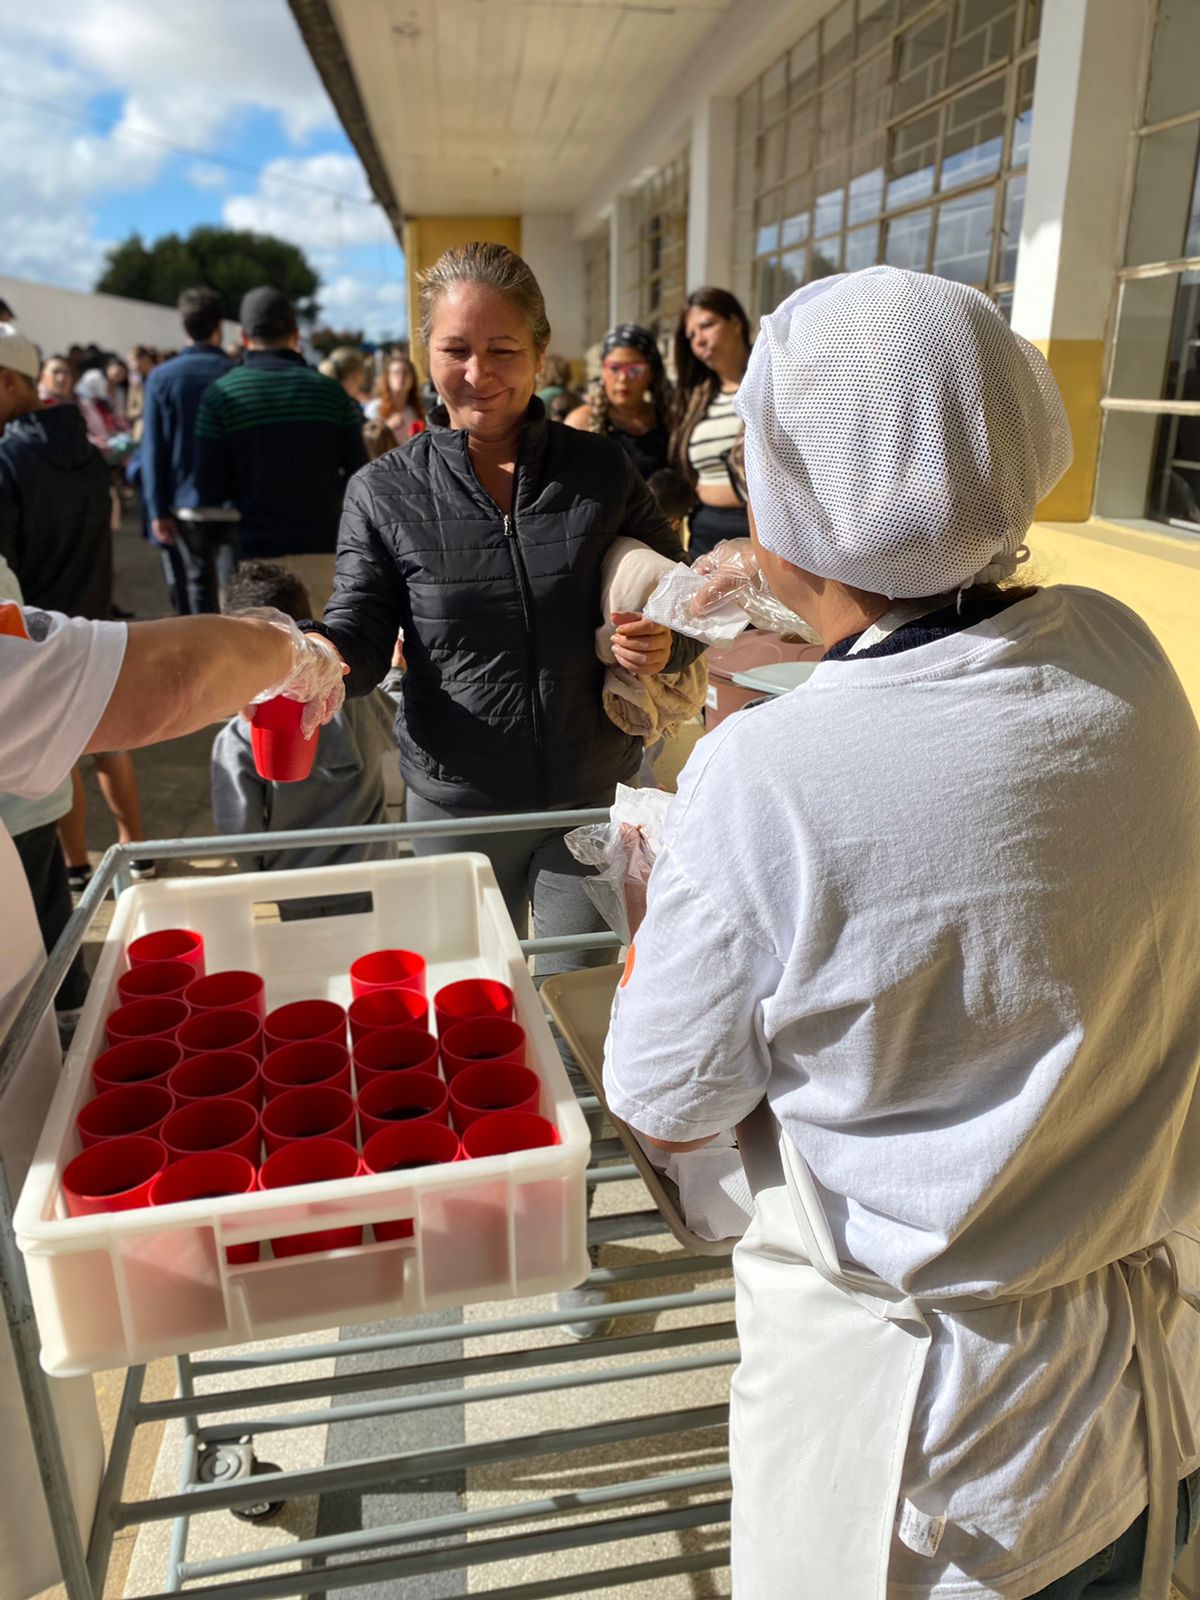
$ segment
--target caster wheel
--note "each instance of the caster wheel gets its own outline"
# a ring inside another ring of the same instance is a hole
[[[219,1483],[226,1484],[250,1477],[270,1476],[281,1471],[276,1465],[258,1460],[254,1454],[252,1440],[246,1439],[234,1444],[224,1444],[205,1447],[201,1453],[198,1474],[200,1483]],[[230,1508],[230,1514],[239,1520],[250,1523],[266,1521],[277,1515],[287,1502],[265,1498]]]

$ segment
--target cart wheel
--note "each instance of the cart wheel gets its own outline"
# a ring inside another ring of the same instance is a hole
[[[252,1439],[246,1438],[235,1444],[224,1444],[205,1447],[200,1454],[198,1476],[201,1483],[230,1483],[249,1476],[263,1476],[278,1473],[281,1469],[276,1465],[258,1460],[254,1453]],[[239,1520],[252,1523],[269,1520],[281,1511],[286,1502],[265,1499],[230,1508],[230,1514]]]

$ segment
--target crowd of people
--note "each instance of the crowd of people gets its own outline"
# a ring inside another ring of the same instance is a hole
[[[1035,509],[1072,457],[1067,415],[1047,364],[974,289],[884,266],[796,290],[751,336],[744,310],[722,289],[699,289],[682,310],[671,365],[647,329],[614,327],[586,395],[554,355],[541,287],[513,251],[486,242],[448,251],[421,279],[420,311],[428,381],[399,353],[370,375],[358,351],[335,351],[324,373],[304,361],[292,306],[267,286],[244,298],[240,360],[220,352],[216,298],[199,287],[181,301],[187,345],[159,366],[49,375],[16,328],[0,332],[0,544],[27,602],[0,606],[0,781],[35,806],[64,793],[81,754],[127,751],[231,717],[216,740],[216,806],[235,828],[378,816],[381,694],[391,695],[410,817],[455,824],[422,849],[487,851],[517,932],[585,932],[600,925],[554,813],[605,804],[638,773],[643,743],[605,713],[596,632],[624,542],[659,561],[683,559],[682,518],[710,600],[748,568],[819,636],[825,653],[804,689],[722,723],[685,769],[614,1006],[604,1077],[608,1106],[652,1148],[687,1153],[737,1125],[755,1211],[734,1258],[741,1357],[730,1411],[735,1595],[1166,1600],[1173,1557],[1194,1531],[1200,1492],[1200,1300],[1192,1291],[1200,1131],[1200,983],[1194,913],[1200,894],[1200,733],[1164,652],[1139,618],[1099,592],[1019,581]],[[107,549],[111,468],[81,402],[129,418],[119,370],[140,394],[140,457],[148,526],[170,567],[178,619],[116,621],[83,549]],[[238,709],[274,693],[300,700],[352,777],[340,787],[322,770],[286,796],[268,794],[248,763]],[[609,615],[611,660],[640,685],[689,672],[702,646],[631,609]],[[0,829],[1,953],[15,978],[0,995],[0,1024],[43,959],[7,835]],[[601,1290],[567,1299],[578,1337],[605,1329]],[[545,812],[537,832],[480,835],[480,817]],[[71,464],[72,504],[45,489],[49,455]],[[21,851],[35,894],[48,863]]]

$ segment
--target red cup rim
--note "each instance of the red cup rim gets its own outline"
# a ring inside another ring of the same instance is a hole
[[[304,1143],[323,1138],[333,1139],[333,1129],[327,1129],[316,1135],[297,1135],[286,1132],[275,1125],[280,1117],[297,1108],[299,1097],[337,1097],[336,1102],[331,1099],[327,1101],[330,1118],[338,1110],[338,1121],[334,1126],[344,1126],[345,1122],[353,1118],[355,1109],[353,1097],[345,1090],[328,1085],[308,1085],[287,1089],[266,1104],[261,1115],[263,1129],[274,1137]]]
[[[160,1134],[161,1141],[168,1151],[177,1155],[217,1153],[215,1148],[177,1143],[180,1123],[186,1120],[195,1122],[218,1111],[227,1116],[234,1115],[246,1124],[240,1130],[229,1134],[223,1143],[236,1143],[250,1136],[258,1125],[259,1115],[256,1107],[246,1101],[225,1097],[215,1097],[205,1100],[189,1101],[170,1114],[163,1123]]]
[[[230,1049],[200,1053],[180,1060],[167,1074],[168,1086],[176,1096],[186,1103],[207,1099],[222,1098],[253,1082],[259,1070],[257,1058],[251,1052]],[[182,1090],[170,1080],[183,1075],[185,1070],[211,1069],[213,1062],[225,1065],[236,1064],[244,1068],[242,1080],[230,1088],[215,1094],[211,1091],[201,1094]]]
[[[302,1184],[338,1181],[358,1175],[359,1153],[344,1141],[319,1136],[285,1145],[266,1157],[259,1172],[259,1186],[261,1190],[280,1189]],[[320,1164],[349,1167],[346,1171],[332,1171],[318,1176],[308,1177],[294,1175],[292,1168]],[[280,1173],[287,1175],[279,1181],[274,1181]],[[330,1151],[338,1152],[336,1161]]]
[[[395,1124],[379,1130],[366,1141],[363,1151],[363,1167],[366,1174],[379,1175],[396,1169],[374,1163],[387,1159],[382,1153],[388,1145],[403,1144],[411,1141],[442,1143],[446,1151],[445,1155],[432,1157],[422,1165],[450,1164],[456,1159],[460,1146],[459,1136],[443,1124],[431,1122]]]
[[[505,1073],[520,1074],[527,1082],[523,1092],[515,1097],[519,1100],[526,1099],[535,1092],[540,1096],[541,1081],[537,1073],[527,1066],[509,1062],[484,1062],[475,1062],[457,1074],[449,1086],[449,1096],[452,1104],[461,1109],[488,1114],[489,1108],[480,1106],[467,1098],[472,1086],[467,1080]],[[491,1107],[496,1111],[511,1109]]]
[[[269,1052],[263,1061],[262,1070],[264,1082],[282,1091],[299,1087],[322,1087],[325,1079],[334,1077],[348,1069],[350,1062],[350,1055],[346,1045],[330,1040],[313,1039],[292,1041]],[[281,1079],[277,1073],[297,1056],[315,1051],[330,1054],[332,1063],[322,1079],[300,1080]]]
[[[209,1151],[185,1155],[167,1166],[152,1180],[149,1197],[151,1206],[187,1203],[203,1199],[228,1197],[253,1192],[257,1186],[257,1166],[247,1158],[233,1151]],[[165,1195],[165,1191],[177,1186],[186,1186],[189,1178],[194,1178],[200,1168],[225,1172],[228,1176],[224,1180],[217,1178],[218,1189],[207,1189],[205,1193],[176,1196]]]
[[[193,977],[188,986],[188,992],[184,994],[188,1004],[198,1011],[218,1010],[234,1007],[254,998],[265,991],[265,984],[261,975],[247,969],[229,969]],[[200,993],[206,986],[210,989],[223,982],[227,984],[233,979],[250,980],[243,987],[246,992],[231,1000],[219,1001],[205,1000]]]
[[[348,1009],[348,1017],[351,1022],[363,1025],[363,1012],[368,1013],[378,1005],[389,1006],[399,1004],[408,1013],[408,1021],[394,1021],[369,1024],[373,1030],[388,1026],[420,1025],[417,1018],[428,1017],[429,1002],[419,991],[407,988],[382,987],[367,990],[353,999]]]
[[[290,1002],[267,1013],[263,1026],[265,1036],[279,1041],[279,1048],[286,1044],[299,1043],[318,1038],[318,1034],[309,1033],[299,1034],[277,1032],[281,1019],[293,1016],[303,1008],[321,1008],[327,1010],[328,1020],[324,1027],[319,1029],[319,1033],[325,1033],[338,1026],[344,1029],[346,1021],[345,1008],[333,1001],[321,997]]]
[[[487,1114],[471,1124],[462,1135],[464,1154],[479,1159],[492,1155],[517,1154],[531,1149],[555,1146],[559,1143],[557,1130],[553,1122],[539,1114],[520,1111],[500,1111]],[[467,1146],[490,1143],[503,1132],[510,1138],[524,1129],[533,1133],[535,1124],[549,1130],[554,1138],[530,1143],[518,1143],[506,1149],[478,1151]],[[503,1131],[498,1124],[505,1123]]]
[[[349,972],[352,982],[364,984],[371,988],[390,987],[400,987],[422,978],[427,969],[427,961],[419,952],[397,946],[364,953],[351,964]],[[387,972],[385,976],[372,976],[369,967],[370,963],[383,963],[385,968],[395,966],[396,972]]]
[[[459,1070],[466,1070],[466,1065],[497,1063],[498,1058],[518,1049],[526,1050],[528,1043],[526,1031],[521,1025],[510,1019],[492,1017],[465,1019],[453,1024],[442,1037],[440,1043],[444,1055],[452,1057],[464,1064]],[[506,1045],[498,1045],[494,1056],[480,1057],[469,1053],[468,1038],[472,1030],[476,1032],[480,1029],[508,1030],[510,1042]]]
[[[164,996],[135,999],[114,1009],[106,1020],[106,1035],[112,1039],[114,1024],[118,1030],[114,1042],[152,1038],[176,1032],[190,1016],[190,1009],[182,999]],[[122,1026],[135,1020],[133,1014],[147,1019],[156,1011],[161,1025],[146,1032],[124,1034],[119,1031]]]
[[[177,959],[183,956],[195,956],[203,951],[203,937],[193,930],[181,928],[172,928],[147,932],[130,942],[126,948],[126,955],[132,965],[167,959]],[[170,937],[169,950],[174,948],[180,955],[160,954],[147,956],[139,952],[139,947],[143,947],[152,940],[162,940]]]
[[[358,1105],[361,1116],[384,1122],[383,1109],[388,1106],[407,1105],[426,1105],[428,1115],[433,1115],[448,1105],[448,1089],[443,1080],[434,1073],[413,1069],[374,1076],[363,1084],[358,1093]],[[382,1106],[376,1110],[375,1101],[383,1101]]]
[[[74,1157],[62,1171],[61,1187],[83,1201],[112,1200],[139,1188],[151,1181],[166,1166],[168,1153],[161,1140],[141,1135],[132,1135],[104,1141]],[[80,1179],[79,1173],[87,1174],[88,1166],[119,1162],[124,1165],[139,1159],[155,1163],[153,1170],[144,1171],[121,1189],[106,1189],[99,1191],[87,1184],[87,1177]]]
[[[460,1021],[471,1020],[510,1019],[515,1000],[515,996],[511,986],[499,980],[487,978],[468,978],[458,980],[442,987],[434,996],[434,1007],[439,1016],[444,1012],[449,1018],[447,1028]],[[503,992],[506,997],[507,1017],[501,1011],[468,1011],[456,1012],[453,1007],[458,996],[470,988],[481,989],[493,988]]]
[[[158,1082],[139,1082],[116,1086],[87,1102],[78,1112],[75,1120],[77,1129],[93,1138],[107,1141],[116,1137],[157,1136],[147,1130],[156,1129],[173,1110],[175,1103],[174,1096],[168,1087]],[[113,1134],[105,1134],[91,1124],[96,1117],[104,1118],[116,1116],[122,1102],[129,1102],[135,1098],[144,1098],[148,1093],[157,1103],[159,1111],[139,1127],[122,1129]]]
[[[437,1040],[426,1030],[411,1026],[397,1026],[375,1030],[359,1039],[354,1046],[353,1055],[354,1064],[373,1073],[415,1070],[428,1063],[436,1063]],[[387,1055],[391,1053],[387,1047],[400,1042],[402,1036],[404,1042],[411,1042],[414,1056],[420,1040],[421,1053],[415,1060],[403,1065],[389,1062],[380,1063],[372,1058],[380,1054]]]
[[[130,968],[117,979],[117,992],[125,1004],[143,998],[174,998],[182,995],[183,990],[196,980],[196,969],[192,963],[175,959],[140,962]],[[138,984],[169,976],[161,969],[175,969],[171,976],[178,981],[178,988],[149,988],[143,993],[138,993]],[[126,1000],[125,990],[132,987],[133,994]]]
[[[254,1013],[247,1011],[215,1009],[192,1012],[179,1027],[178,1033],[185,1034],[180,1045],[195,1048],[192,1042],[196,1034],[206,1029],[214,1029],[228,1033],[227,1042],[212,1043],[195,1053],[210,1054],[226,1050],[237,1050],[239,1045],[251,1043],[260,1032],[262,1024]]]
[[[181,1048],[173,1038],[151,1036],[128,1039],[108,1047],[95,1058],[91,1067],[93,1082],[99,1092],[107,1092],[112,1088],[132,1084],[157,1082],[166,1077],[184,1058]],[[173,1052],[171,1063],[149,1077],[129,1078],[119,1078],[111,1082],[102,1074],[113,1064],[112,1059],[123,1055],[133,1055],[149,1048],[164,1052]]]

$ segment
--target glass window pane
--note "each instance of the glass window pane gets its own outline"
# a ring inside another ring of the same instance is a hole
[[[849,64],[853,53],[853,0],[842,0],[823,20],[821,32],[821,82],[826,83]]]
[[[806,105],[793,112],[788,121],[785,170],[790,177],[809,171],[815,162],[814,140],[816,119],[815,101],[809,101]]]
[[[825,161],[847,149],[850,141],[850,77],[846,76],[833,86],[822,88],[820,95],[820,132],[818,160]]]
[[[853,139],[857,141],[881,130],[885,125],[889,114],[891,94],[891,53],[885,49],[856,68],[854,78]]]
[[[1183,254],[1192,225],[1194,187],[1196,178],[1200,123],[1192,122],[1144,138],[1141,143],[1130,223],[1126,243],[1126,265],[1178,259]]]
[[[981,288],[987,283],[995,212],[995,191],[990,187],[986,190],[944,202],[938,209],[933,269],[936,274]]]
[[[781,297],[778,291],[779,269],[777,258],[765,258],[756,263],[756,290],[755,307],[759,316],[767,314],[774,310],[779,303]]]
[[[1042,20],[1043,0],[1027,0],[1027,8],[1024,35],[1024,44],[1031,44],[1039,38]]]
[[[1027,163],[1030,138],[1036,61],[1030,61],[1021,66],[1018,78],[1016,108],[1016,118],[1014,126],[1010,161],[1013,167]]]
[[[773,190],[762,196],[756,208],[756,215],[754,253],[758,255],[768,254],[777,250],[779,246],[779,220],[782,198],[781,191]]]
[[[737,139],[740,145],[750,139],[758,131],[759,86],[757,81],[739,97],[737,108]]]
[[[812,188],[811,176],[792,182],[785,187],[781,229],[781,243],[784,248],[806,242],[809,236],[811,220]]]
[[[867,227],[849,231],[845,238],[844,265],[846,271],[856,271],[875,264],[879,259],[879,229],[877,223]]]
[[[1171,416],[1160,421],[1154,461],[1156,481],[1152,484],[1149,513],[1177,526],[1200,532],[1200,417]],[[1179,281],[1173,314],[1164,393],[1167,399],[1190,401],[1200,400],[1200,273],[1184,273]]]
[[[1199,275],[1171,275],[1127,281],[1122,286],[1116,329],[1110,393],[1119,398],[1159,400],[1167,396],[1183,398],[1178,390],[1187,383],[1186,370],[1181,384],[1176,352],[1172,351],[1172,336],[1178,324],[1177,297],[1190,302]]]
[[[765,127],[782,115],[786,106],[787,94],[787,59],[780,58],[764,75],[762,80],[761,125]]]
[[[792,48],[789,59],[790,99],[795,104],[811,95],[815,91],[818,80],[818,29],[814,28]]]
[[[939,118],[939,113],[932,112],[896,129],[893,134],[887,195],[888,207],[896,207],[930,195],[933,190]]]
[[[783,165],[786,127],[785,123],[778,123],[759,136],[758,183],[761,189],[779,182],[783,175]]]
[[[824,240],[813,246],[811,268],[809,276],[811,282],[841,271],[841,257],[840,240],[835,237]]]
[[[886,41],[895,20],[895,0],[859,0],[857,49],[860,55]]]
[[[1004,101],[1005,85],[1002,75],[950,101],[946,109],[946,126],[940,183],[943,189],[953,188],[997,173],[1000,168],[1005,121]]]
[[[944,11],[916,24],[899,37],[894,108],[897,114],[913,109],[929,100],[942,89],[944,80],[945,52],[949,20],[948,15]]]
[[[735,210],[733,230],[733,252],[735,260],[747,260],[753,255],[753,212],[748,208]]]
[[[805,283],[807,267],[807,251],[802,248],[785,253],[781,258],[779,277],[779,288],[781,300]]]
[[[840,159],[820,168],[816,174],[816,195],[813,230],[815,237],[822,237],[839,231],[842,226],[842,218],[845,176],[845,163]]]
[[[1019,174],[1007,184],[1003,220],[1003,237],[998,265],[999,282],[1014,282],[1019,250],[1024,204],[1026,180],[1025,174]]]
[[[899,218],[888,224],[884,259],[890,265],[922,272],[927,268],[928,248],[931,229],[932,211],[927,209]]]
[[[1184,113],[1200,109],[1200,74],[1196,71],[1200,58],[1200,7],[1192,0],[1160,0],[1154,35],[1145,116],[1146,124],[1153,124]]]
[[[1192,193],[1187,235],[1185,243],[1185,255],[1189,257],[1200,256],[1200,167],[1198,167],[1196,178]]]
[[[1011,323],[1012,318],[1013,294],[1010,289],[997,294],[994,298],[997,307],[1007,322]]]
[[[878,217],[883,207],[884,177],[882,140],[875,140],[857,149],[851,156],[851,178],[848,191],[848,223],[853,224]]]
[[[992,66],[1008,59],[1013,51],[1015,29],[1018,18],[1017,0],[957,0],[947,78],[948,86],[961,83]]]

